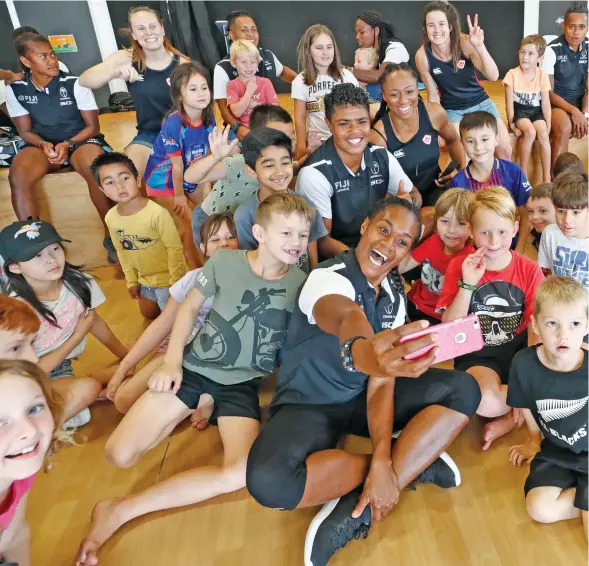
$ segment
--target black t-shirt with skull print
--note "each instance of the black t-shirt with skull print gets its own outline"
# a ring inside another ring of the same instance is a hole
[[[475,290],[472,295],[468,314],[476,314],[480,319],[485,345],[489,347],[501,346],[510,342],[527,328],[531,318],[536,289],[544,278],[541,268],[533,261],[515,252],[511,252],[513,261],[502,271],[485,271]],[[459,289],[458,283],[462,276],[462,264],[464,257],[453,259],[448,267],[436,311],[441,313],[452,304]]]

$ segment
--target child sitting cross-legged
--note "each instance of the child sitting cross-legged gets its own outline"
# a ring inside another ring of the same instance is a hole
[[[537,338],[529,325],[532,313],[535,292],[544,277],[537,263],[509,249],[518,228],[515,203],[504,187],[491,187],[475,194],[469,209],[469,217],[472,236],[477,251],[467,256],[453,259],[448,267],[437,306],[443,321],[450,321],[475,313],[479,318],[485,344],[482,350],[456,358],[453,368],[470,373],[478,382],[482,393],[482,399],[477,412],[481,416],[494,419],[485,426],[482,450],[488,449],[494,439],[505,434],[522,423],[521,414],[513,414],[506,402],[510,364],[515,354],[529,344],[536,344]]]
[[[426,320],[432,324],[440,323],[441,315],[435,310],[448,265],[455,257],[464,257],[475,251],[470,242],[469,207],[474,198],[473,193],[464,189],[454,188],[444,192],[434,206],[434,225],[435,233],[410,252],[399,266],[399,272],[402,274],[421,266],[421,276],[413,283],[407,296],[408,300],[407,304],[408,316],[411,321]]]
[[[105,219],[122,267],[130,296],[138,301],[140,313],[147,319],[155,319],[165,307],[169,297],[169,287],[185,275],[187,269],[181,240],[171,215],[165,208],[143,196],[140,190],[140,177],[133,162],[124,154],[114,152],[101,155],[92,164],[92,172],[99,187],[117,205],[109,210]]]
[[[80,546],[76,566],[96,565],[98,548],[123,524],[147,513],[189,505],[244,488],[246,484],[246,465],[249,451],[260,430],[261,415],[258,392],[262,378],[274,371],[279,350],[285,336],[289,319],[295,306],[296,295],[306,276],[296,265],[305,247],[313,212],[304,200],[294,195],[274,195],[262,203],[258,209],[254,233],[259,242],[259,249],[251,251],[234,250],[220,251],[208,260],[178,311],[163,364],[149,379],[149,388],[130,409],[108,441],[106,447],[107,458],[118,467],[131,467],[148,451],[164,440],[177,425],[192,414],[203,394],[208,394],[215,400],[210,409],[210,422],[218,425],[223,449],[223,461],[188,470],[159,482],[140,493],[99,502],[94,510],[89,534]],[[200,332],[186,345],[194,326],[194,321],[206,298],[214,295],[213,303]]]
[[[191,290],[195,287],[202,268],[198,268],[186,274],[169,289],[170,297],[162,312],[153,323],[149,325],[119,365],[107,387],[107,397],[111,399],[120,412],[126,413],[137,399],[148,389],[148,381],[155,370],[161,367],[167,346],[167,339],[172,329],[174,321],[181,304]],[[201,226],[201,238],[200,249],[207,260],[218,251],[238,249],[238,242],[232,213],[219,213],[207,217]],[[202,328],[204,320],[212,305],[214,296],[207,298],[199,310],[190,339]],[[200,418],[201,411],[195,411],[191,418],[193,426],[200,429],[205,428],[208,423],[208,417]],[[127,378],[132,369],[154,351],[150,361],[131,377]],[[206,399],[201,398],[199,409],[205,410],[211,403],[211,398],[207,394]]]
[[[259,192],[241,204],[235,213],[235,222],[239,243],[241,249],[252,250],[258,248],[258,242],[253,233],[253,228],[256,222],[256,213],[259,205],[272,195],[281,194],[296,194],[288,188],[293,176],[292,144],[288,136],[277,130],[269,128],[261,128],[249,133],[243,140],[243,154],[248,172],[250,176],[257,178],[259,185]],[[317,240],[329,234],[322,219],[312,203],[305,198],[301,196],[314,211],[308,238],[308,244],[302,252],[297,248],[293,248],[291,252],[300,257],[299,267],[307,272],[318,263]]]
[[[583,337],[588,332],[588,295],[583,286],[568,277],[550,276],[537,288],[532,325],[543,344],[520,351],[515,357],[511,369],[507,401],[508,405],[521,410],[529,431],[529,441],[524,444],[512,446],[509,451],[509,458],[512,464],[519,466],[530,461],[530,472],[524,485],[528,515],[537,522],[548,523],[582,517],[586,537],[588,532],[588,464],[587,401],[589,394],[587,352],[582,349]]]

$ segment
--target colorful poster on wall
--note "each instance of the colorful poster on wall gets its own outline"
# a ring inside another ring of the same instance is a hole
[[[78,52],[76,41],[73,35],[50,35],[48,37],[51,44],[53,48],[56,53],[67,53]]]

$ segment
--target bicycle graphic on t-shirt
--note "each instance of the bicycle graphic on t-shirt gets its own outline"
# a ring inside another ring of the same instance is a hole
[[[271,298],[275,296],[285,296],[286,289],[274,289],[261,288],[257,297],[250,289],[244,292],[241,299],[242,306],[237,307],[238,313],[228,321],[213,309],[210,310],[203,328],[197,337],[200,348],[194,352],[200,361],[225,366],[233,366],[239,358],[242,350],[242,339],[240,335],[250,318],[253,322],[253,342],[251,367],[266,374],[271,373],[275,367],[277,351],[282,343],[286,333],[287,311],[283,309],[270,308]],[[240,328],[236,326],[241,322]]]

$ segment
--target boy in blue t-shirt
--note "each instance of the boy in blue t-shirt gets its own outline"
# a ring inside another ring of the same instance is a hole
[[[490,113],[483,111],[477,111],[465,115],[460,122],[460,133],[463,145],[470,162],[465,169],[457,173],[450,183],[450,187],[458,187],[465,188],[474,192],[493,186],[503,186],[512,196],[519,210],[519,222],[520,228],[515,251],[523,254],[530,230],[527,207],[528,196],[531,186],[524,172],[518,164],[494,157],[495,149],[499,143],[497,124],[495,117]]]

